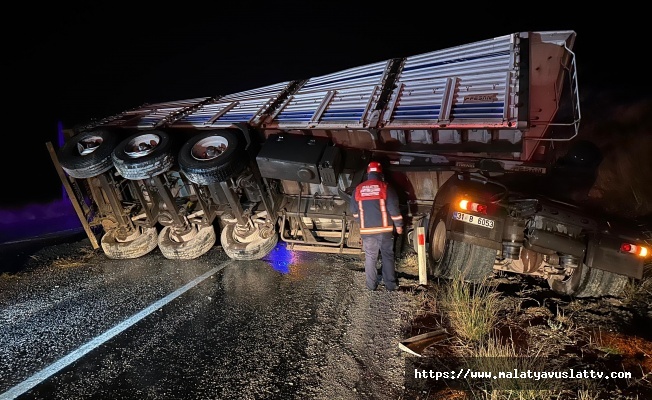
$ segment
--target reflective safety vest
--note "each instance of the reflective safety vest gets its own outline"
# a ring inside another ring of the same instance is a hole
[[[403,220],[400,212],[398,198],[395,191],[386,183],[380,180],[374,179],[370,179],[358,185],[352,198],[350,204],[350,210],[355,218],[360,222],[360,234],[373,234],[387,232],[393,232],[394,226],[403,227]]]

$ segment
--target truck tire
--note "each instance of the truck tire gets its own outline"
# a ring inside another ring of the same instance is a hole
[[[206,185],[225,181],[231,177],[243,171],[247,164],[247,158],[244,140],[231,130],[215,130],[196,135],[182,145],[178,159],[180,169],[191,182],[201,185]]]
[[[225,253],[232,259],[239,260],[255,260],[260,259],[267,255],[276,245],[278,241],[278,235],[274,231],[269,238],[264,238],[260,236],[260,230],[257,230],[245,239],[238,236],[235,232],[235,224],[226,224],[222,230],[220,240]]]
[[[428,254],[430,259],[429,268],[429,274],[435,277],[447,279],[453,279],[461,276],[467,282],[479,283],[493,274],[493,267],[496,256],[496,250],[461,242],[454,241],[446,238],[446,216],[448,212],[448,206],[443,206],[433,219],[429,231],[429,241]]]
[[[109,230],[101,237],[101,246],[106,256],[112,259],[131,259],[140,257],[148,253],[157,247],[157,230],[154,226],[150,228],[146,228],[133,240],[125,242],[118,241],[116,238],[116,229]]]
[[[563,280],[548,280],[549,287],[555,292],[559,294],[578,298],[599,297],[605,297],[607,296],[618,297],[622,295],[629,280],[627,276],[615,274],[611,272],[588,267],[584,264],[580,264],[570,276]]]
[[[158,236],[158,245],[160,250],[164,256],[169,259],[186,260],[195,259],[209,251],[214,245],[216,241],[216,236],[214,226],[206,226],[198,228],[196,235],[187,241],[179,242],[173,239],[170,235],[172,228],[166,225],[161,231]]]
[[[109,131],[105,130],[96,130],[77,134],[62,146],[58,153],[58,160],[63,170],[70,176],[77,179],[83,179],[97,176],[113,168],[113,163],[111,155],[118,142],[116,135]]]
[[[120,175],[125,178],[131,180],[138,180],[150,178],[165,172],[169,170],[173,165],[174,159],[172,149],[172,143],[171,139],[167,133],[159,130],[152,130],[150,131],[144,131],[130,136],[119,143],[113,151],[112,156],[114,166]]]

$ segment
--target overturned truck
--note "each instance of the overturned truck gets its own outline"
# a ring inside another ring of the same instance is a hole
[[[462,272],[469,281],[479,280],[497,270],[537,276],[548,281],[553,291],[574,296],[618,295],[630,279],[640,279],[648,250],[643,235],[628,221],[617,223],[573,203],[577,193],[588,187],[599,158],[586,142],[568,146],[579,133],[580,111],[572,30],[517,33],[404,58],[396,58],[309,79],[289,81],[232,94],[145,105],[75,128],[58,151],[50,153],[93,245],[113,259],[138,258],[158,248],[166,258],[184,260],[202,256],[218,242],[229,257],[240,260],[262,259],[281,241],[291,250],[362,255],[359,227],[347,209],[352,190],[364,177],[365,167],[371,160],[382,162],[386,178],[398,191],[409,243],[416,244],[416,228],[425,228],[429,275],[448,278]]]

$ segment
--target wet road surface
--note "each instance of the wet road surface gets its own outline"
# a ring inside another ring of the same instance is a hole
[[[366,291],[360,260],[332,255],[288,252],[280,243],[264,261],[230,261],[218,246],[194,261],[167,260],[157,251],[135,260],[111,260],[97,253],[81,264],[47,264],[14,274],[0,275],[0,399],[146,398],[150,399],[371,398],[398,398],[404,391],[405,354],[398,349],[398,342],[403,339],[409,316],[417,305],[411,292]]]

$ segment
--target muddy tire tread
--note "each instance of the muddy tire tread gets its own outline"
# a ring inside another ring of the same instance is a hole
[[[622,295],[630,279],[626,276],[616,274],[611,272],[588,267],[582,264],[579,278],[573,279],[573,275],[565,281],[557,281],[549,280],[548,282],[551,289],[555,292],[559,294],[580,298],[601,297],[618,297]]]
[[[444,248],[444,255],[439,263],[429,260],[431,264],[431,274],[435,277],[447,279],[452,279],[458,277],[458,274],[464,276],[465,281],[478,283],[485,279],[493,274],[493,267],[496,255],[496,250],[453,240],[447,239]],[[434,229],[440,220],[444,219],[447,213],[448,207],[443,207],[434,219],[430,229],[434,237]],[[430,247],[433,248],[432,237],[430,240]]]
[[[108,231],[101,237],[101,246],[105,255],[111,259],[132,259],[140,257],[150,252],[156,248],[158,244],[157,233],[157,229],[153,227],[151,228],[145,228],[142,234],[138,236],[135,240],[128,242],[118,242],[115,238],[115,230]]]
[[[184,242],[176,242],[171,239],[169,234],[172,228],[166,225],[161,231],[158,236],[158,245],[161,252],[167,259],[182,260],[189,260],[198,258],[210,250],[216,242],[216,234],[213,226],[207,226],[199,228],[195,237],[188,241]]]
[[[278,244],[278,236],[275,232],[270,238],[264,239],[259,237],[257,240],[249,243],[239,243],[233,239],[234,224],[226,224],[221,233],[220,240],[222,247],[227,255],[232,259],[239,260],[257,260],[266,256]]]

